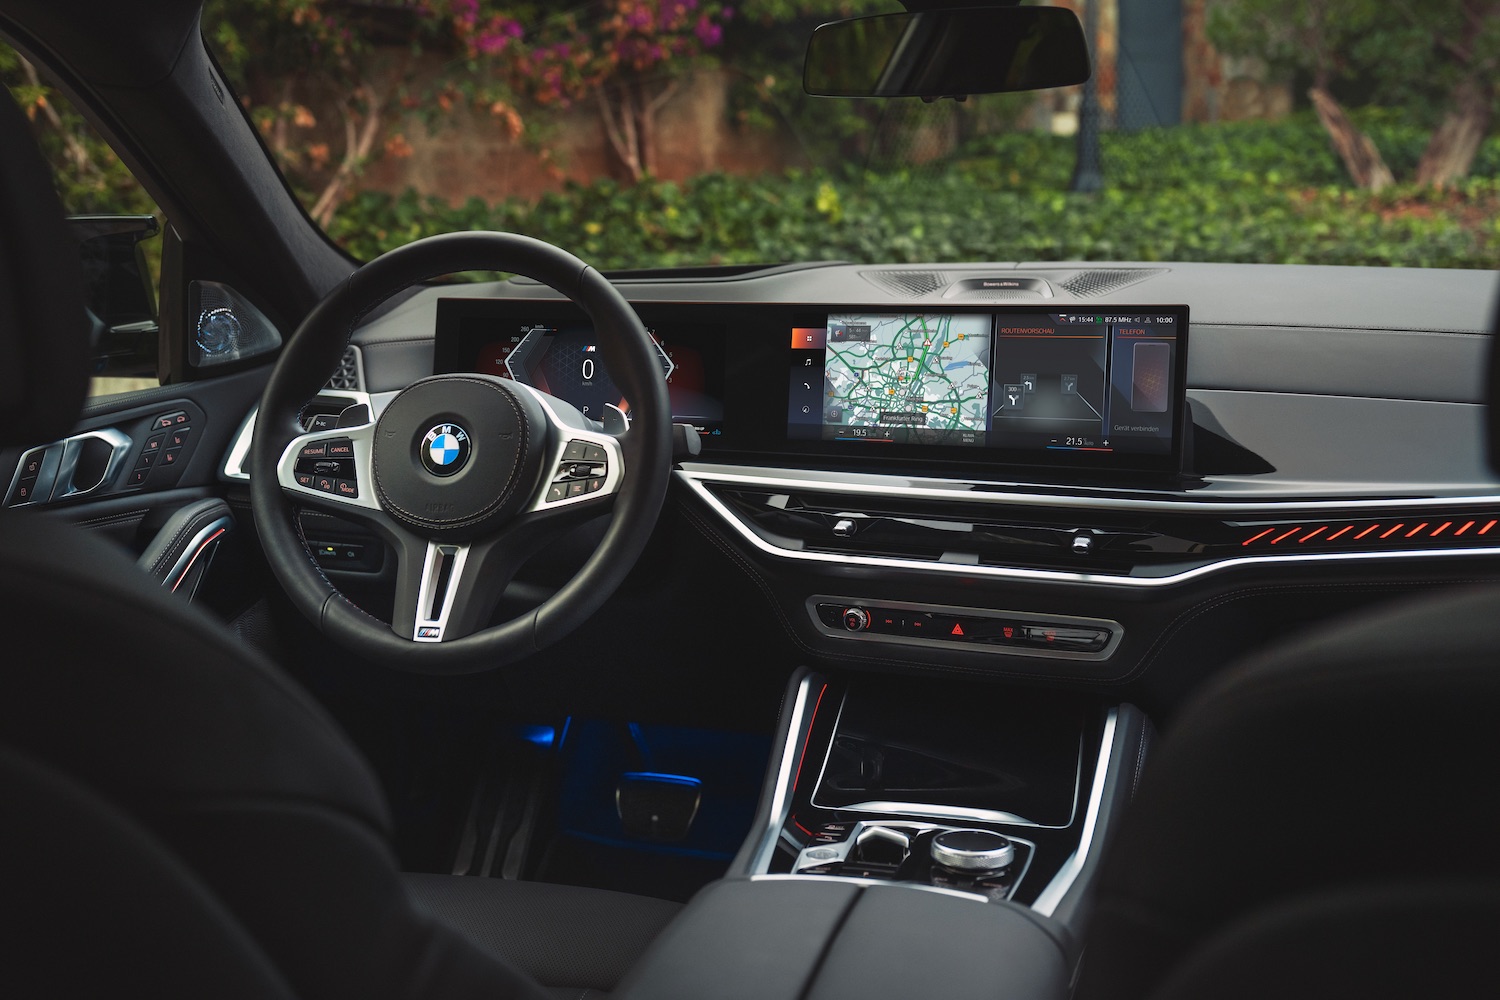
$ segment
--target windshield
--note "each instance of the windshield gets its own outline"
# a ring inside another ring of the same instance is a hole
[[[833,259],[873,263],[1032,260],[1186,260],[1494,268],[1500,145],[1491,136],[1500,3],[1373,4],[1360,0],[1103,0],[1074,2],[1095,57],[1088,86],[957,100],[811,98],[801,92],[802,55],[813,27],[834,18],[903,9],[897,3],[784,0],[616,0],[567,6],[467,0],[211,0],[203,33],[293,189],[332,238],[360,259],[434,232],[481,228],[523,232],[562,245],[602,268],[723,265]]]

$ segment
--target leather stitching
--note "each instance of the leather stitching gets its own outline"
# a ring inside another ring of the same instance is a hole
[[[152,566],[151,573],[158,576],[165,568],[170,566],[181,553],[180,545],[184,537],[190,537],[203,527],[223,516],[225,512],[219,504],[204,510],[190,518],[179,530]]]
[[[420,526],[434,528],[462,528],[481,522],[506,503],[514,493],[520,478],[518,474],[525,464],[529,449],[526,431],[530,428],[525,414],[507,391],[491,383],[479,379],[450,377],[450,381],[468,382],[493,390],[510,406],[516,416],[521,429],[521,449],[505,488],[498,497],[476,514],[463,520],[437,520],[426,518],[407,510],[395,502],[383,488],[372,449],[372,471],[375,485],[381,501]]]

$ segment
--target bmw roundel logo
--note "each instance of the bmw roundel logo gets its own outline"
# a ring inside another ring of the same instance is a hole
[[[464,429],[455,424],[446,423],[432,427],[424,436],[419,452],[422,463],[429,472],[439,476],[450,476],[459,471],[467,462],[471,448],[469,436]]]

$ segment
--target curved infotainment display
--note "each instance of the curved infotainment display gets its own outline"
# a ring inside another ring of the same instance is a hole
[[[1180,471],[1185,417],[1185,364],[1188,312],[1185,306],[1111,306],[1096,312],[1068,312],[1066,306],[935,306],[920,308],[695,302],[637,302],[635,307],[658,347],[675,420],[698,428],[707,452],[822,456],[875,464],[888,460],[939,464],[1053,466],[1109,471],[1174,473]],[[612,379],[588,319],[576,306],[558,301],[444,298],[438,302],[435,372],[476,371],[513,378],[559,396],[594,418],[609,404],[629,408]]]

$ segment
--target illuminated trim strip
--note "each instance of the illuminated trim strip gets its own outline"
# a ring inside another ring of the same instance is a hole
[[[1166,576],[1111,576],[1105,573],[1075,573],[1069,570],[1026,570],[1014,567],[998,567],[859,555],[837,552],[808,552],[804,550],[782,549],[756,534],[694,475],[680,469],[675,475],[744,541],[767,555],[799,562],[814,562],[840,568],[863,567],[1010,580],[1035,580],[1048,583],[1083,583],[1094,586],[1116,586],[1127,589],[1173,586],[1231,568],[1259,565],[1284,565],[1299,562],[1353,562],[1368,559],[1451,559],[1457,556],[1500,556],[1494,546],[1480,549],[1397,549],[1378,552],[1317,552],[1298,555],[1233,556]],[[1487,528],[1494,528],[1500,520],[1493,520]]]
[[[1172,586],[1231,568],[1259,565],[1281,565],[1299,563],[1401,560],[1418,558],[1495,557],[1500,554],[1492,547],[1472,548],[1405,549],[1384,551],[1339,552],[1229,557],[1177,573],[1158,577],[1136,577],[1057,570],[1045,570],[983,565],[970,565],[843,553],[794,550],[779,547],[761,538],[708,489],[704,482],[723,482],[716,473],[711,479],[687,470],[677,470],[676,476],[747,543],[768,555],[782,559],[845,568],[852,566],[975,577],[1091,585],[1130,589]],[[766,481],[737,476],[736,482],[745,485],[767,485]],[[789,488],[813,488],[811,483],[790,483]],[[1057,504],[1062,499],[1053,497],[1048,503]],[[1495,520],[1486,527],[1493,528],[1500,520]],[[1500,498],[1491,498],[1492,503],[1500,504]],[[946,499],[961,499],[950,495]]]

